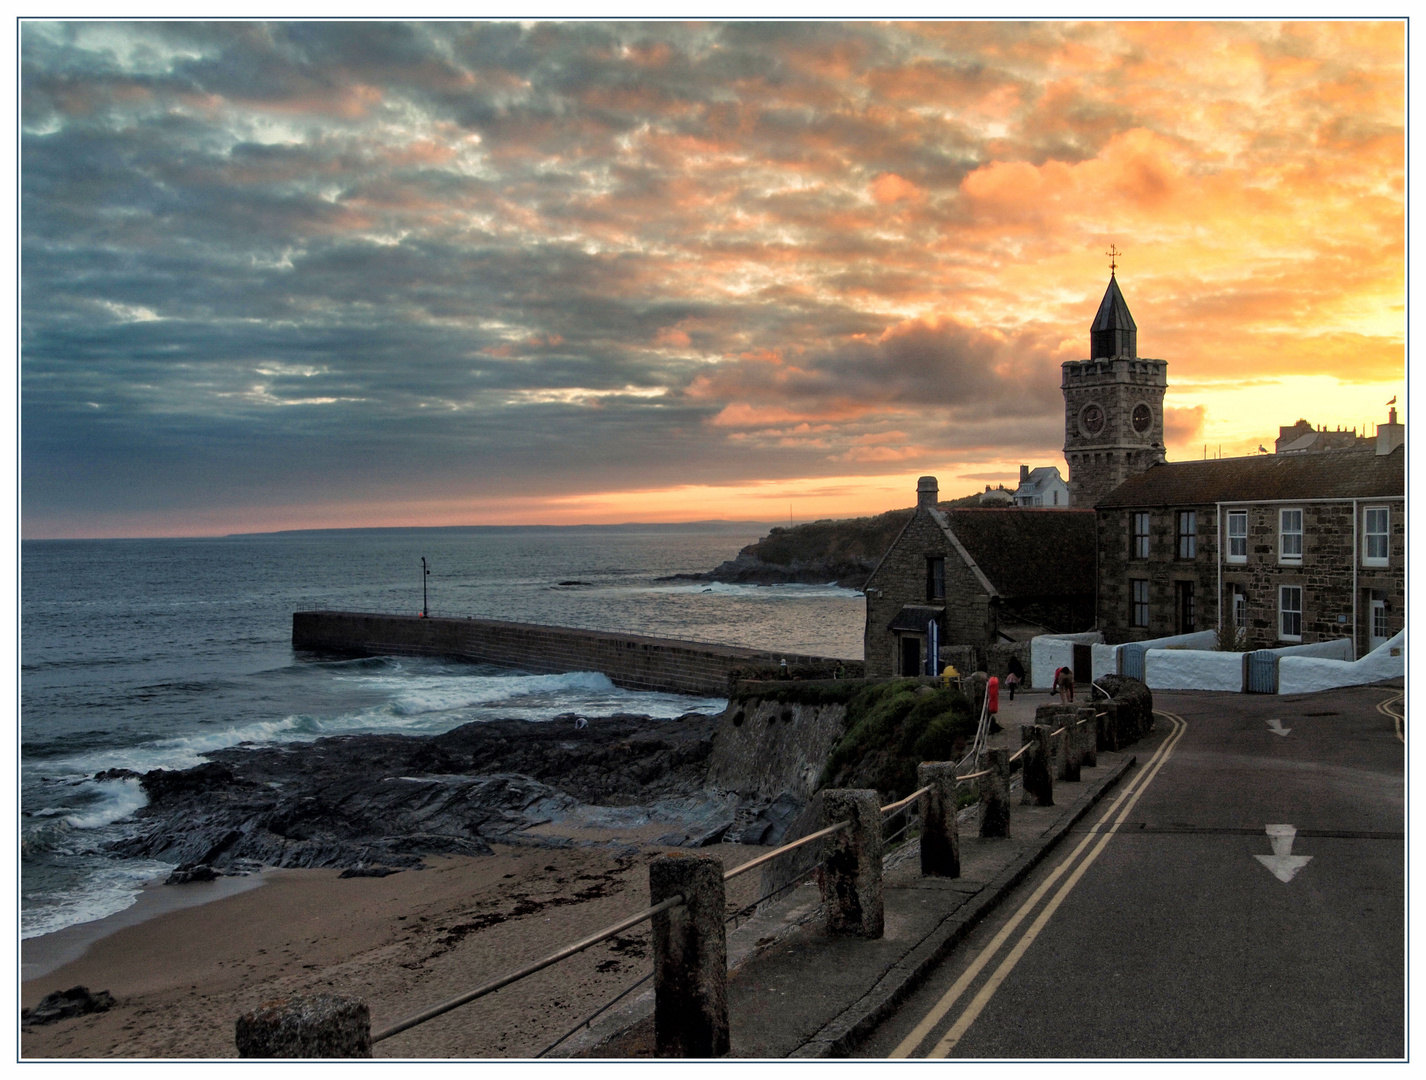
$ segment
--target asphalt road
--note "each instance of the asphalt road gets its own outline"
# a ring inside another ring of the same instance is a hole
[[[1158,717],[1153,733],[1138,745],[1139,766],[1044,863],[857,1052],[864,1057],[1079,1058],[1399,1058],[1405,1055],[1405,873],[1404,748],[1392,711],[1404,712],[1399,690],[1376,685],[1291,697],[1205,693],[1155,694]]]

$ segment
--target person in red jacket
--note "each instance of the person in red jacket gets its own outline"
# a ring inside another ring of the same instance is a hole
[[[987,711],[991,719],[995,718],[998,711],[999,689],[999,681],[997,677],[992,675],[988,679],[986,686],[987,706]]]

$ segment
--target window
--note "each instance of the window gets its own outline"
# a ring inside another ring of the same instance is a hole
[[[926,596],[927,600],[939,600],[945,598],[945,561],[943,557],[927,557]]]
[[[1230,615],[1232,625],[1240,632],[1246,628],[1247,616],[1247,601],[1246,594],[1241,587],[1234,586],[1231,594]]]
[[[1149,581],[1145,579],[1131,579],[1131,591],[1132,595],[1131,612],[1131,626],[1147,628],[1149,624]]]
[[[1196,511],[1189,511],[1178,512],[1178,559],[1190,560],[1196,558]]]
[[[1373,600],[1370,605],[1371,615],[1371,635],[1374,640],[1378,639],[1383,641],[1390,636],[1385,601]]]
[[[1279,636],[1281,640],[1300,641],[1302,637],[1302,589],[1298,586],[1281,586],[1279,592]]]
[[[1194,633],[1196,629],[1196,621],[1194,583],[1190,581],[1181,581],[1176,583],[1178,598],[1178,609],[1179,619],[1178,632],[1182,634]]]
[[[1150,514],[1146,512],[1136,512],[1133,516],[1134,534],[1133,538],[1132,557],[1140,559],[1148,559],[1150,550]]]
[[[1228,545],[1226,555],[1226,561],[1230,563],[1246,563],[1247,547],[1247,511],[1229,511],[1227,518]]]
[[[1371,566],[1384,566],[1388,564],[1389,507],[1367,507],[1365,511],[1365,534],[1363,554],[1363,564]]]
[[[1303,511],[1299,509],[1282,509],[1280,513],[1280,550],[1279,561],[1285,563],[1298,563],[1302,562],[1303,546]]]

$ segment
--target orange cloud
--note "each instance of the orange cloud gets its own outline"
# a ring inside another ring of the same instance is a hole
[[[882,173],[871,184],[872,195],[876,202],[883,205],[894,203],[900,200],[918,200],[924,197],[924,193],[916,185],[893,173]]]

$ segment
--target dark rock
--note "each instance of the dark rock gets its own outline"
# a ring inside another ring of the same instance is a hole
[[[21,1022],[33,1025],[50,1023],[63,1019],[107,1010],[114,1005],[114,998],[107,990],[91,994],[85,986],[76,986],[64,991],[55,991],[45,996],[33,1009],[21,1011]]]
[[[398,868],[384,866],[359,866],[346,869],[337,876],[341,879],[364,877],[383,878],[402,871]]]
[[[127,768],[112,768],[96,773],[93,778],[96,781],[115,781],[129,779],[140,779],[142,774]]]
[[[211,881],[222,875],[210,865],[200,863],[181,865],[171,872],[165,883],[169,885],[185,884],[195,882]]]
[[[152,800],[157,801],[176,795],[205,790],[217,786],[231,785],[235,779],[231,769],[215,762],[208,762],[187,770],[170,770],[158,769],[145,773],[141,779],[141,785]]]

